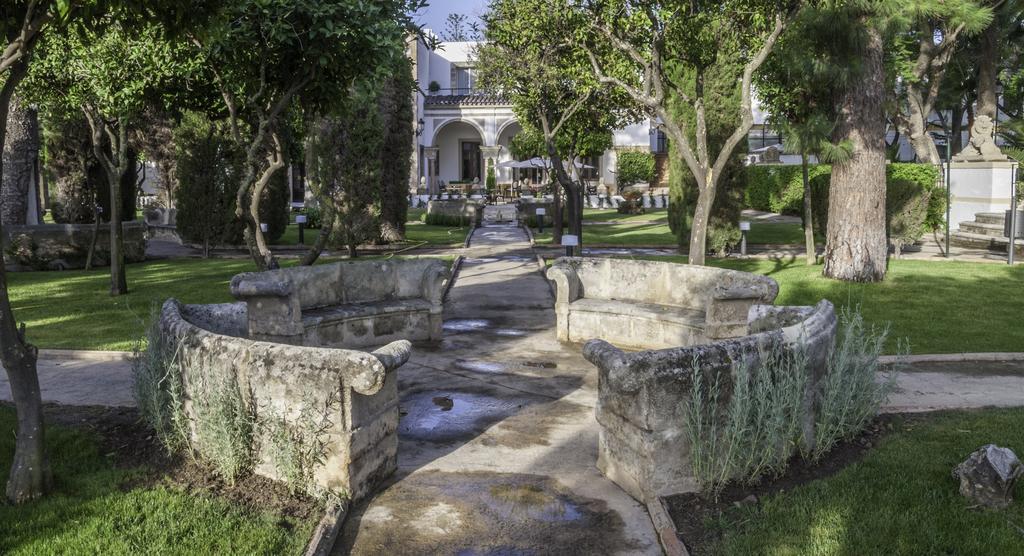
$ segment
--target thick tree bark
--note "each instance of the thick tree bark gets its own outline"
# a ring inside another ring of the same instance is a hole
[[[0,192],[0,215],[5,225],[23,225],[29,223],[30,196],[34,194],[33,185],[36,180],[37,158],[40,147],[39,141],[38,120],[34,110],[15,96],[11,100],[7,120],[7,130],[3,148],[4,175]],[[31,223],[36,223],[34,214]]]
[[[883,280],[886,272],[888,244],[886,234],[885,203],[886,196],[885,155],[885,142],[883,40],[878,30],[868,25],[866,40],[861,52],[862,72],[851,84],[841,99],[839,108],[840,120],[836,133],[838,140],[849,140],[854,148],[850,160],[833,165],[831,177],[824,272],[825,277],[849,281],[868,282]]]
[[[817,263],[816,254],[816,249],[814,237],[812,202],[812,193],[809,178],[809,169],[808,156],[806,152],[802,152],[801,155],[803,190],[804,194],[803,201],[806,260],[806,265],[813,265]]]
[[[333,211],[327,208],[327,203],[322,203],[321,214],[321,227],[314,244],[300,261],[300,265],[305,266],[313,265],[319,258],[332,234],[334,228],[335,216]]]
[[[6,487],[6,498],[15,503],[20,503],[40,497],[50,488],[52,481],[48,459],[45,451],[42,403],[36,364],[37,358],[37,349],[25,340],[24,327],[18,331],[10,303],[5,265],[0,256],[0,359],[7,374],[17,416],[17,424],[15,434],[15,450]],[[7,75],[0,92],[0,146],[5,142],[9,106],[13,92],[27,71],[27,62],[23,59],[7,68]],[[0,157],[0,181],[4,173],[4,161]],[[3,223],[0,219],[0,237]]]
[[[999,22],[994,20],[992,24],[980,35],[978,46],[977,108],[975,115],[984,115],[996,122],[997,114],[997,86],[999,54]]]

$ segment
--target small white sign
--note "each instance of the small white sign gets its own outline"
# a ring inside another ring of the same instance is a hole
[[[542,216],[546,215],[546,209],[544,208],[537,208],[535,212],[536,215],[538,216]]]
[[[563,234],[561,242],[562,246],[579,246],[579,241],[578,236],[571,234]]]
[[[263,233],[267,233],[268,231],[268,224],[266,223],[261,223],[260,226],[261,230]]]
[[[741,221],[739,224],[739,229],[742,231],[750,231],[751,225],[752,224],[748,221]]]
[[[303,224],[307,223],[307,216],[305,215],[296,215],[296,216],[295,220],[297,224]]]

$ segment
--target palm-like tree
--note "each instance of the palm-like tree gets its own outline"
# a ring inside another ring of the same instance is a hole
[[[817,263],[813,226],[812,205],[812,193],[809,180],[809,157],[814,154],[819,162],[831,164],[846,161],[852,156],[853,144],[848,140],[836,143],[830,140],[835,124],[821,115],[813,115],[801,122],[787,122],[783,127],[784,147],[786,151],[799,153],[801,157],[803,189],[804,193],[803,202],[806,261],[809,266]]]

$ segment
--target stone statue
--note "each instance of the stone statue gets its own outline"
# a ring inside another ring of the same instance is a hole
[[[995,143],[994,134],[994,126],[991,118],[985,115],[981,115],[976,117],[970,133],[970,141],[961,152],[953,157],[954,162],[988,162],[1005,161],[1009,158],[1002,153]]]

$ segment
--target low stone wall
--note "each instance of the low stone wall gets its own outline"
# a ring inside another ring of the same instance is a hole
[[[84,268],[94,230],[94,224],[42,224],[40,225],[4,226],[3,248],[5,262],[10,270],[63,270]],[[125,258],[129,262],[140,262],[145,260],[147,226],[141,221],[123,222]],[[105,266],[109,264],[110,242],[110,225],[102,222],[98,230],[93,262],[94,266]]]
[[[303,486],[314,492],[329,491],[359,500],[396,469],[399,419],[396,370],[407,361],[412,346],[406,341],[397,341],[370,353],[346,349],[284,345],[245,338],[248,317],[245,303],[214,305],[184,305],[171,298],[164,304],[159,323],[161,337],[180,369],[185,399],[183,405],[193,449],[210,458],[214,450],[202,440],[200,401],[216,394],[225,386],[240,398],[240,410],[251,414],[253,472],[273,479],[304,482]]]
[[[556,286],[557,335],[560,341],[579,342],[599,338],[620,346],[643,349],[665,348],[696,344],[718,339],[742,336],[748,333],[748,311],[754,304],[772,304],[778,292],[778,285],[769,278],[744,272],[700,266],[605,258],[560,258],[547,270],[547,276]]]
[[[649,501],[658,496],[699,490],[691,464],[691,451],[685,429],[685,412],[691,399],[695,367],[705,385],[717,382],[721,387],[720,408],[728,405],[735,368],[743,363],[753,373],[760,372],[765,354],[773,352],[788,357],[805,356],[809,374],[803,397],[802,443],[809,448],[814,446],[819,384],[826,370],[828,357],[834,346],[837,322],[833,307],[827,300],[813,307],[788,307],[756,306],[750,313],[750,335],[697,345],[682,346],[671,349],[626,352],[602,340],[590,340],[583,348],[584,355],[599,371],[596,417],[600,426],[598,468],[637,500]]]
[[[430,200],[427,205],[427,215],[439,215],[452,218],[465,218],[475,225],[477,225],[481,222],[482,214],[482,206],[472,200],[464,199],[440,200]]]

